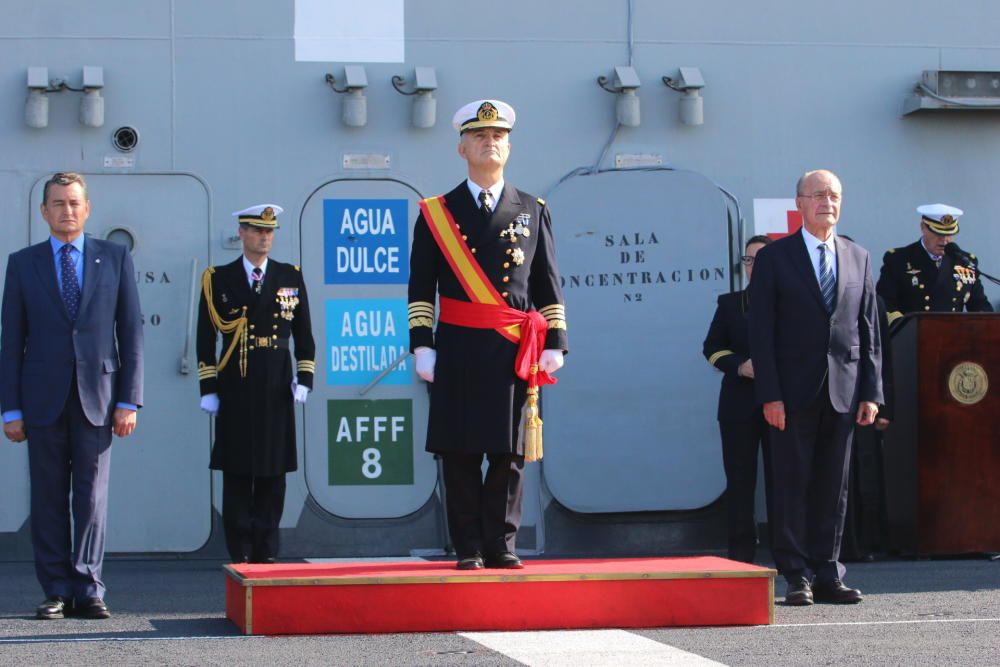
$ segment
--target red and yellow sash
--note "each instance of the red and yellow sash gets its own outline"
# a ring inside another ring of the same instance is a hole
[[[557,381],[539,368],[539,359],[544,347],[548,322],[538,311],[523,312],[510,307],[487,278],[480,265],[461,236],[458,226],[445,205],[444,198],[440,196],[421,200],[419,205],[432,234],[470,301],[466,302],[439,296],[441,308],[439,322],[473,328],[491,328],[509,340],[519,345],[515,363],[515,374],[528,384],[526,400],[521,412],[517,450],[523,451],[526,461],[530,462],[541,459],[543,455],[542,422],[538,408],[539,386]]]
[[[442,252],[471,302],[506,307],[506,303],[486,276],[482,268],[461,236],[459,229],[445,203],[443,195],[421,200],[419,205],[430,230]],[[514,324],[496,328],[497,332],[515,344],[520,341],[521,333],[519,324]]]

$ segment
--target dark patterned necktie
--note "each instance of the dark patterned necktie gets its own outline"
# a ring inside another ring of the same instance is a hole
[[[256,295],[260,295],[262,290],[262,284],[263,272],[259,267],[255,267],[252,271],[252,288]]]
[[[484,189],[479,194],[478,198],[481,206],[481,210],[486,217],[489,218],[493,212],[492,201],[489,191]]]
[[[72,320],[77,319],[81,296],[81,291],[74,263],[71,254],[73,246],[66,244],[60,249],[61,287],[62,295],[68,312]]]
[[[825,244],[820,244],[818,247],[820,251],[820,271],[819,282],[824,302],[828,312],[832,313],[835,305],[835,280],[833,275],[829,251]]]

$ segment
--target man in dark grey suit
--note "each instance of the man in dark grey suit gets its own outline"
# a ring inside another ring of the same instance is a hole
[[[142,403],[143,354],[141,317],[132,259],[124,246],[82,235],[90,209],[83,177],[74,173],[57,173],[45,184],[41,213],[51,229],[51,238],[10,255],[3,294],[0,346],[0,400],[5,434],[13,443],[28,440],[32,540],[37,574],[47,599],[35,610],[38,619],[55,619],[71,612],[82,618],[109,618],[102,576],[112,432],[122,438],[135,430],[137,409]],[[72,534],[69,510],[72,490]]]
[[[785,604],[806,606],[815,602],[857,603],[862,593],[841,583],[842,566],[838,561],[845,516],[850,445],[855,424],[871,425],[883,400],[880,375],[881,357],[874,285],[867,250],[834,234],[842,196],[842,185],[832,172],[821,170],[804,173],[798,182],[796,204],[803,217],[803,229],[762,249],[756,257],[753,281],[750,285],[750,348],[754,364],[756,392],[770,428],[773,492],[773,551],[777,567],[788,583]]]

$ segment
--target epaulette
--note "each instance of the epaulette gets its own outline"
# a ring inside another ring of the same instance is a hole
[[[537,199],[537,203],[542,206],[544,206],[546,202],[545,201],[545,200],[539,197],[535,199]]]
[[[296,271],[300,271],[300,266],[298,265],[293,265],[293,266]]]

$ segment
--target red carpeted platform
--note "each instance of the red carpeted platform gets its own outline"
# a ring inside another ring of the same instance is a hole
[[[685,626],[758,625],[773,623],[774,570],[714,557],[638,558],[527,561],[524,570],[457,571],[452,562],[349,562],[330,564],[225,565],[227,617],[247,635],[564,629],[571,628],[627,628]]]

